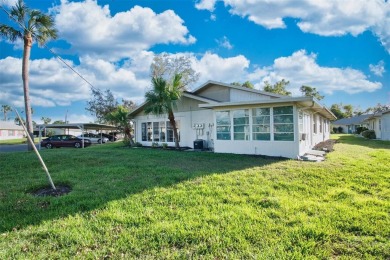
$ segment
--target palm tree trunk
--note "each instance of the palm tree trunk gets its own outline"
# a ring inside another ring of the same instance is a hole
[[[171,111],[169,111],[168,114],[168,118],[173,129],[174,137],[175,141],[175,145],[176,149],[180,149],[178,133],[177,131],[176,124],[173,112]]]
[[[33,139],[33,127],[32,123],[30,98],[29,93],[29,61],[31,50],[32,42],[32,38],[31,33],[27,33],[24,37],[24,50],[23,54],[22,71],[23,89],[24,93],[25,107],[26,119],[26,123],[28,135]],[[33,148],[29,141],[27,141],[28,147],[28,151],[34,150],[33,149]]]

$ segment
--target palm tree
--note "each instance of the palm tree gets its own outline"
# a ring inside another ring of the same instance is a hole
[[[14,43],[18,39],[23,39],[24,45],[22,67],[22,75],[25,106],[27,129],[29,135],[33,138],[33,129],[29,91],[29,61],[32,45],[34,40],[38,42],[40,46],[43,46],[48,40],[57,38],[57,31],[54,27],[54,21],[52,17],[44,14],[40,11],[30,9],[24,4],[23,0],[18,0],[18,2],[11,8],[9,13],[11,18],[19,24],[16,28],[5,24],[0,24],[0,35],[4,36]],[[32,144],[29,143],[28,150],[32,150]]]
[[[12,111],[11,107],[8,105],[2,105],[2,109],[1,111],[3,112],[4,116],[4,121],[7,121],[7,113],[10,111]]]
[[[109,122],[114,124],[120,128],[124,133],[125,134],[125,138],[129,140],[130,147],[134,145],[134,143],[133,139],[131,135],[132,130],[132,126],[130,123],[130,119],[128,118],[129,110],[125,106],[119,105],[116,109],[105,116],[105,119]]]
[[[175,74],[173,80],[172,84],[170,84],[165,80],[161,77],[155,77],[152,79],[153,89],[149,91],[145,94],[145,97],[147,105],[145,108],[145,113],[147,114],[151,113],[157,115],[168,114],[168,118],[173,130],[175,142],[175,148],[180,149],[179,143],[179,139],[174,115],[173,111],[176,107],[176,102],[181,98],[182,92],[181,74]]]

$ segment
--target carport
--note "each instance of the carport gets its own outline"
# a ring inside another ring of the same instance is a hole
[[[41,149],[42,131],[49,128],[63,129],[66,130],[73,129],[77,129],[81,130],[82,136],[84,135],[84,131],[93,130],[99,131],[101,136],[102,136],[101,130],[118,130],[118,127],[110,125],[91,123],[71,123],[69,124],[45,124],[37,125],[39,133],[39,149]],[[82,146],[84,149],[84,138],[82,142]]]

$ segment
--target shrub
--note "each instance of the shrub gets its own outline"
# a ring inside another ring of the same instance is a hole
[[[133,145],[136,147],[142,147],[143,145],[139,142],[137,142]]]
[[[343,133],[343,129],[340,125],[337,129],[338,131],[338,133]]]
[[[167,149],[168,148],[168,144],[166,143],[162,143],[162,145],[161,145],[163,149]]]
[[[364,131],[368,130],[368,128],[364,127],[357,127],[356,130],[356,134],[360,134]]]
[[[366,130],[361,133],[363,137],[370,139],[376,139],[376,135],[374,130]]]
[[[331,128],[333,129],[333,133],[337,133],[338,132],[338,128],[336,127]]]
[[[155,148],[159,147],[159,144],[156,142],[152,142],[152,147]]]

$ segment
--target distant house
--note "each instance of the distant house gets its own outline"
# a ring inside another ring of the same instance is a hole
[[[313,148],[317,143],[330,139],[330,121],[336,119],[332,112],[312,97],[289,97],[213,81],[208,81],[192,92],[184,92],[181,99],[177,104],[177,109],[174,113],[179,134],[180,145],[193,148],[209,148],[215,152],[222,153],[253,154],[294,158],[304,154]],[[144,103],[129,114],[133,119],[135,134],[135,140],[145,146],[150,146],[154,143],[166,143],[170,146],[174,146],[173,130],[165,114],[159,116],[145,114],[144,108],[148,104]]]
[[[12,121],[0,121],[0,140],[5,140],[23,138],[24,136],[24,131],[22,126],[17,125]]]
[[[369,117],[364,121],[368,124],[368,129],[373,130],[374,130],[376,135],[376,139],[389,140],[390,140],[390,110],[374,114]]]
[[[381,125],[382,126],[381,137],[382,140],[390,140],[390,110],[386,110],[388,111],[382,112]]]
[[[367,127],[368,129],[368,122],[364,121],[373,115],[371,114],[367,114],[365,115],[361,115],[353,117],[340,119],[335,121],[332,123],[333,127],[339,128],[340,126],[343,130],[343,133],[354,134],[356,131],[358,127]]]

